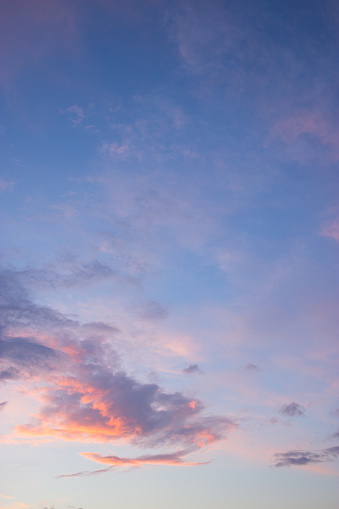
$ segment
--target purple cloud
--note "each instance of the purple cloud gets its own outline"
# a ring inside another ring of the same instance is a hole
[[[184,374],[203,374],[203,372],[199,366],[198,364],[190,364],[190,365],[182,370]]]
[[[305,407],[297,403],[293,402],[289,403],[291,404],[286,404],[281,407],[279,411],[282,415],[285,415],[290,417],[299,416],[303,416],[305,413]]]
[[[40,396],[44,404],[28,424],[16,426],[16,433],[29,437],[49,437],[67,440],[90,440],[94,442],[104,442],[122,439],[140,446],[154,447],[179,444],[191,450],[198,449],[222,439],[237,426],[235,421],[221,416],[204,416],[205,405],[198,399],[192,399],[179,392],[167,392],[155,383],[143,383],[121,370],[119,360],[111,341],[117,331],[116,327],[100,322],[93,322],[82,325],[49,308],[34,304],[29,295],[18,281],[17,274],[8,271],[2,278],[7,282],[8,292],[3,294],[2,308],[8,312],[2,331],[8,334],[0,340],[0,357],[6,363],[2,378],[9,380],[19,377],[28,377],[33,374],[46,384],[44,394]],[[26,337],[8,335],[22,328],[34,331],[34,336]],[[198,365],[191,365],[186,369],[192,373],[200,371]]]
[[[309,451],[290,451],[283,453],[277,453],[274,455],[277,460],[275,465],[276,467],[295,466],[304,466],[309,464],[330,461],[334,461],[339,455],[339,445],[334,447],[328,448],[317,452]]]
[[[249,371],[259,371],[259,367],[257,365],[250,363],[248,363],[245,367],[246,370]]]

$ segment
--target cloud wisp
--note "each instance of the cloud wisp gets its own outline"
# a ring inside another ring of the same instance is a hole
[[[83,471],[70,474],[63,474],[58,476],[58,478],[80,477],[96,475],[118,469],[122,469],[141,468],[147,465],[178,466],[196,466],[208,464],[211,461],[200,462],[188,461],[183,458],[193,451],[191,450],[182,450],[171,453],[167,453],[144,455],[133,458],[121,457],[114,455],[107,455],[105,456],[97,453],[87,452],[79,453],[83,457],[97,463],[108,465],[107,468],[91,471]]]

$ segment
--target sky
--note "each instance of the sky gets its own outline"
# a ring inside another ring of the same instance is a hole
[[[0,408],[0,457],[5,467],[0,482],[0,509],[206,509],[320,509],[337,509],[339,494],[339,294],[338,247],[339,239],[339,92],[339,4],[333,0],[180,0],[0,0],[1,265]]]

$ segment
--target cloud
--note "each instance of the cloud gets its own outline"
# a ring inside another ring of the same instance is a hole
[[[19,327],[28,327],[35,330],[41,327],[45,330],[56,326],[60,327],[71,326],[77,323],[58,312],[46,306],[38,306],[32,302],[29,293],[20,280],[22,275],[21,272],[7,269],[0,272],[0,310],[2,314],[2,326]]]
[[[0,339],[0,358],[12,360],[21,365],[39,364],[47,361],[47,360],[56,356],[56,352],[52,349],[41,344],[35,342],[26,338],[12,337],[5,340]]]
[[[3,401],[5,402],[1,402],[0,405],[0,411],[4,410],[4,409],[8,403],[8,401]]]
[[[289,156],[304,164],[310,158],[319,158],[319,156],[326,154],[325,161],[338,162],[339,154],[338,148],[339,132],[335,117],[331,116],[328,112],[322,98],[320,98],[320,105],[315,109],[312,105],[307,109],[296,109],[291,111],[287,114],[281,111],[281,116],[272,127],[270,135],[264,144],[265,148],[275,139],[280,139],[289,146]]]
[[[168,312],[166,308],[165,308],[159,303],[155,301],[151,301],[146,304],[146,305],[139,309],[138,313],[138,317],[144,320],[150,321],[157,320],[162,320],[168,317]]]
[[[159,465],[169,465],[190,466],[194,466],[203,464],[205,463],[191,462],[182,459],[191,451],[183,450],[181,451],[175,452],[167,454],[145,455],[134,458],[125,458],[111,455],[105,456],[95,453],[89,453],[87,452],[81,453],[82,456],[93,461],[103,464],[116,467],[125,466],[135,466],[139,467],[146,464]]]
[[[282,415],[291,416],[289,417],[299,416],[303,416],[305,413],[305,407],[294,402],[289,403],[291,404],[286,404],[281,407],[279,411]]]
[[[0,179],[0,192],[3,192],[7,190],[9,191],[12,190],[15,184],[15,182],[11,181],[6,181],[2,179]]]
[[[259,367],[257,365],[250,363],[248,363],[245,367],[246,370],[249,371],[259,371]]]
[[[80,125],[83,121],[85,117],[85,113],[83,108],[76,105],[74,105],[67,108],[63,113],[67,114],[74,128]]]
[[[117,327],[101,322],[90,322],[82,325],[81,328],[86,331],[89,331],[95,333],[102,334],[115,334],[119,332],[119,330]]]
[[[274,456],[278,459],[275,465],[276,467],[295,466],[304,466],[309,464],[330,461],[334,461],[339,455],[339,445],[334,447],[328,448],[317,452],[309,451],[290,451],[283,453],[276,453]]]
[[[329,222],[323,225],[321,229],[320,234],[321,236],[328,237],[332,238],[338,242],[339,242],[339,220],[334,220],[331,222]]]
[[[184,374],[192,374],[196,373],[203,374],[203,372],[200,368],[198,364],[190,364],[190,365],[182,370]]]
[[[29,295],[18,280],[17,273],[2,273],[2,281],[6,283],[1,306],[7,313],[0,341],[0,356],[5,365],[1,376],[8,381],[24,376],[29,384],[31,374],[35,376],[34,386],[30,389],[32,395],[36,394],[42,403],[40,409],[27,424],[18,424],[15,429],[16,435],[35,438],[50,437],[69,441],[76,440],[98,442],[121,440],[143,447],[180,446],[191,450],[201,448],[223,439],[237,426],[234,420],[221,416],[205,416],[205,405],[198,399],[189,398],[179,391],[170,393],[155,383],[145,383],[121,370],[119,359],[112,342],[118,329],[102,322],[91,322],[83,325],[50,308],[34,304]],[[22,330],[35,332],[26,336],[13,334]],[[172,462],[183,463],[182,459],[172,456]],[[144,457],[143,462],[151,461],[151,457]],[[191,365],[190,371],[197,371],[195,365]],[[44,386],[43,392],[38,384],[39,380]],[[160,455],[152,459],[160,462]]]
[[[58,360],[60,360],[60,354],[53,349],[36,342],[31,339],[18,337],[8,337],[4,339],[0,339],[0,362],[5,369],[0,370],[0,380],[7,381],[17,379],[21,377],[39,373],[43,370],[47,371],[51,370]]]
[[[238,56],[243,56],[244,34],[231,17],[228,9],[220,8],[214,3],[208,5],[203,2],[183,2],[172,14],[172,18],[169,27],[170,38],[177,44],[179,54],[188,70],[198,75],[203,75],[209,73],[214,74],[221,73],[226,61],[231,69],[234,61],[238,62]]]
[[[47,436],[69,440],[88,440],[100,442],[122,439],[143,446],[153,447],[166,444],[184,444],[200,448],[223,438],[236,427],[234,422],[223,417],[212,416],[206,417],[201,416],[204,406],[201,401],[189,399],[180,392],[172,393],[165,392],[156,384],[143,384],[121,371],[115,372],[98,361],[91,363],[83,352],[77,352],[75,358],[80,360],[73,377],[61,375],[45,396],[45,405],[30,424],[16,426],[17,432],[23,435],[35,437]]]
[[[117,468],[122,469],[129,468],[139,468],[148,465],[186,466],[197,466],[210,463],[210,461],[202,462],[196,462],[188,461],[184,459],[192,450],[182,450],[177,452],[167,453],[163,453],[154,455],[144,455],[133,458],[119,457],[120,456],[110,455],[104,456],[100,454],[91,452],[84,452],[79,454],[89,460],[105,465],[108,465],[107,468],[91,471],[83,471],[70,474],[63,474],[56,477],[61,478],[65,478],[91,476],[111,471]]]
[[[6,381],[7,380],[14,380],[19,378],[20,377],[20,373],[18,369],[17,369],[12,366],[7,367],[9,368],[0,371],[0,380]]]
[[[54,288],[65,287],[79,287],[99,282],[103,280],[108,280],[118,274],[109,266],[97,260],[93,260],[85,262],[82,262],[73,257],[71,260],[63,260],[56,264],[47,266],[41,269],[27,268],[20,270],[11,270],[4,273],[3,277],[7,277],[14,284],[19,285],[21,293],[25,292],[24,287],[31,287],[35,288],[44,287],[50,287]]]

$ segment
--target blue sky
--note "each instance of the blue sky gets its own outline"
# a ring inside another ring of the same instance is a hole
[[[338,343],[338,253],[339,231],[338,178],[338,8],[335,2],[224,1],[108,0],[4,0],[1,4],[1,178],[1,234],[0,447],[7,466],[0,492],[0,509],[93,509],[145,507],[225,508],[336,508],[338,496],[339,416]]]

